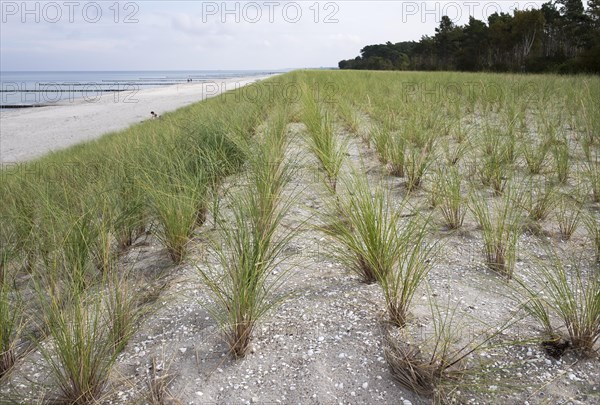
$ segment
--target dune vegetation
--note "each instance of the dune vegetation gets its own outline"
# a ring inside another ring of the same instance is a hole
[[[495,74],[328,71],[298,71],[268,79],[86,143],[3,169],[0,175],[0,389],[9,386],[28,362],[41,362],[49,373],[29,401],[87,404],[97,403],[107,396],[112,366],[153,310],[167,283],[164,273],[140,276],[125,259],[132,248],[150,238],[160,245],[173,273],[179,266],[192,265],[198,270],[189,287],[203,292],[202,304],[218,326],[231,357],[238,362],[248,354],[255,330],[285,302],[296,295],[282,293],[287,280],[285,247],[301,232],[316,232],[326,238],[331,259],[342,265],[359,290],[377,284],[381,300],[368,303],[381,325],[381,353],[389,364],[390,378],[427,401],[476,401],[488,386],[502,386],[502,375],[489,375],[477,354],[497,348],[536,343],[551,356],[567,354],[598,369],[598,346],[600,338],[600,214],[600,78],[589,76],[535,76]],[[432,288],[432,281],[444,274],[445,262],[458,243],[471,253],[460,263],[475,268],[488,283],[481,294],[499,294],[513,302],[512,311],[496,308],[499,319],[480,319],[475,334],[460,337],[460,312]],[[284,227],[300,192],[317,196],[325,208]],[[298,188],[296,167],[309,157],[315,158],[314,181]],[[151,403],[161,403],[163,392],[149,384]],[[520,401],[529,397],[514,387],[507,390]],[[7,399],[19,404],[21,394],[6,390]],[[517,325],[526,325],[528,336],[512,334]],[[579,388],[596,399],[591,384]],[[293,263],[294,273],[303,273],[303,263]],[[300,127],[299,136],[290,136],[290,126]]]

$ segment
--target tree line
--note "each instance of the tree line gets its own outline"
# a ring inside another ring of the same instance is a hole
[[[600,73],[600,0],[589,0],[585,9],[582,0],[555,0],[544,4],[538,9],[514,11],[512,15],[508,13],[495,13],[489,16],[487,24],[471,16],[468,23],[463,26],[456,25],[448,16],[443,16],[434,36],[424,35],[419,42],[411,41],[370,45],[363,48],[359,57],[339,62],[339,69],[395,70],[443,70],[517,72]]]

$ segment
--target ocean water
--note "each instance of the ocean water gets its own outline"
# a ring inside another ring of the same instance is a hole
[[[93,100],[105,93],[131,92],[148,88],[185,83],[190,80],[194,82],[203,82],[237,77],[258,76],[283,72],[281,71],[243,70],[235,71],[214,71],[63,71],[46,71],[32,72],[0,71],[0,108],[13,108],[70,103],[83,98]]]

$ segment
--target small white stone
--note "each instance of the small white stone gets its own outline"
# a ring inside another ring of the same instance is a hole
[[[199,396],[203,396],[203,392],[198,391],[197,393],[196,391],[196,395]]]
[[[326,339],[322,336],[319,336],[318,341],[321,342],[325,340]]]
[[[368,382],[366,382],[362,384],[362,387],[365,391],[368,387]]]
[[[342,358],[346,357],[346,354],[344,353],[340,353],[338,356],[338,358]]]
[[[308,350],[307,354],[309,355],[307,356],[313,356],[314,352],[313,350]]]
[[[252,397],[251,400],[252,403],[258,403],[259,399],[258,397]]]
[[[187,350],[187,348],[180,348],[179,351],[183,354],[185,354]]]
[[[350,394],[352,395],[350,396],[354,396],[352,397],[356,396],[356,394],[353,390]]]

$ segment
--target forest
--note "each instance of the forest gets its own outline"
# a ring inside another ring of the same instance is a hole
[[[447,16],[443,16],[433,36],[425,35],[418,41],[390,42],[365,46],[355,59],[339,61],[339,69],[379,70],[472,71],[512,72],[600,73],[600,0],[588,0],[586,9],[582,0],[555,0],[543,4],[539,9],[515,10],[512,15],[508,13],[495,13],[489,16],[487,23],[471,16],[467,25],[457,25]]]

